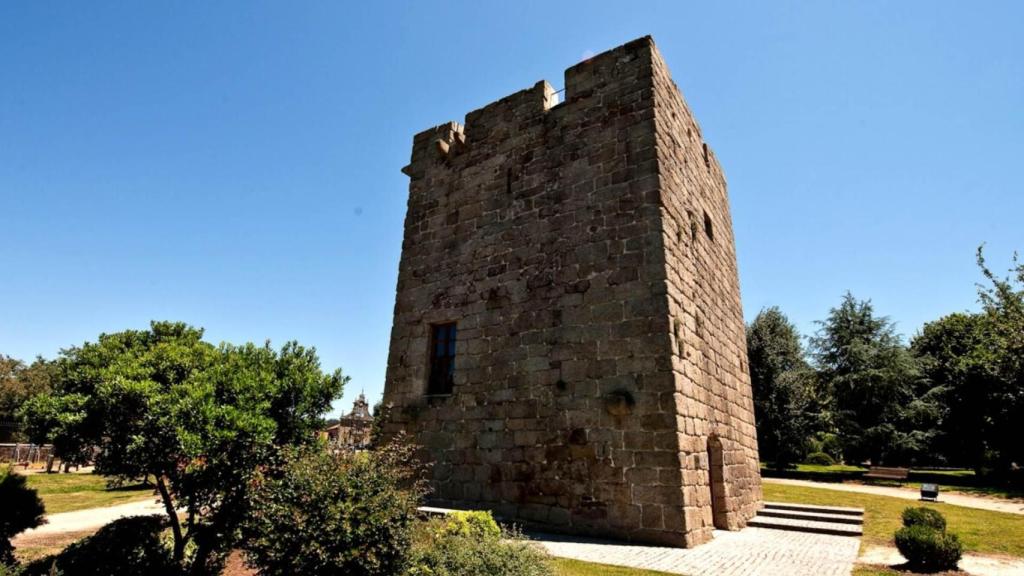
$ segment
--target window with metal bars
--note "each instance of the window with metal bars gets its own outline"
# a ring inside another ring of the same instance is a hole
[[[427,390],[427,395],[442,395],[451,394],[453,389],[453,379],[455,363],[456,343],[456,323],[432,325],[430,355],[430,369]]]

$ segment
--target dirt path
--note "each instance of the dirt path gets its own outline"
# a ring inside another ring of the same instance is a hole
[[[110,522],[123,517],[141,515],[164,514],[163,506],[153,500],[144,500],[107,507],[86,509],[49,515],[46,516],[47,523],[37,528],[26,531],[18,535],[12,542],[15,547],[30,547],[46,545],[66,534],[84,534],[93,531]]]
[[[904,488],[846,483],[834,483],[782,478],[763,478],[762,482],[851,492],[879,495],[917,501],[921,497],[918,490]],[[941,493],[939,502],[959,506],[1015,514],[1024,515],[1024,501],[1004,499],[993,497],[983,497],[949,493]]]
[[[1024,576],[1024,559],[1008,557],[980,555],[968,553],[964,555],[959,564],[960,570],[976,576]],[[857,563],[890,566],[901,565],[906,561],[895,548],[882,546],[867,546],[857,560]]]

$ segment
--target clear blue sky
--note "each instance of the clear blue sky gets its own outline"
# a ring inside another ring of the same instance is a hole
[[[675,2],[654,3],[464,2],[330,2],[3,2],[0,14],[0,352],[27,359],[156,319],[179,319],[206,328],[210,341],[298,341],[317,347],[326,368],[342,367],[352,378],[343,407],[363,388],[373,402],[382,391],[407,189],[401,168],[408,160],[412,135],[544,79],[561,88],[563,70],[585,56],[651,33],[727,172],[747,318],[766,305],[779,305],[806,334],[847,289],[893,318],[907,337],[939,315],[976,307],[974,250],[986,241],[991,262],[1002,270],[1014,249],[1024,249],[1024,4],[1017,2]]]

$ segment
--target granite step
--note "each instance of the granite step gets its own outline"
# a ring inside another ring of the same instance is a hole
[[[841,524],[859,525],[863,524],[863,517],[852,515],[828,513],[802,511],[784,510],[765,508],[758,512],[758,515],[763,517],[784,518],[798,520],[806,520],[826,522]]]
[[[769,510],[781,510],[811,513],[857,516],[863,516],[864,512],[864,508],[810,505],[793,503],[769,502],[764,502],[764,509]]]
[[[863,533],[862,526],[858,525],[825,521],[762,516],[758,515],[748,521],[747,525],[751,527],[829,535],[860,537]]]

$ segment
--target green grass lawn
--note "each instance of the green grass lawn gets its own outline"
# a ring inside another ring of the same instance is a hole
[[[909,506],[925,506],[937,509],[946,517],[949,530],[958,534],[964,544],[966,551],[1001,554],[1024,557],[1024,516],[969,508],[940,503],[917,503],[899,498],[778,484],[764,483],[764,500],[834,506],[860,507],[865,509],[863,543],[892,546],[894,533],[901,525],[901,512]]]
[[[155,497],[152,488],[139,485],[108,488],[106,478],[98,475],[73,473],[67,474],[56,473],[52,474],[31,474],[27,476],[27,485],[37,491],[44,504],[47,514],[59,513],[91,508],[108,506]]]
[[[802,464],[798,464],[796,468],[796,472],[801,472],[828,475],[837,475],[845,473],[863,473],[867,472],[867,468],[861,466],[840,464],[830,465]],[[763,464],[762,469],[767,468]]]
[[[941,492],[953,492],[981,496],[990,496],[1009,499],[1024,498],[1024,494],[1021,490],[1003,486],[986,485],[986,480],[977,476],[973,470],[960,469],[948,470],[911,469],[907,481],[868,479],[862,478],[869,468],[853,465],[824,465],[798,464],[795,469],[783,470],[770,469],[762,462],[762,474],[766,477],[792,478],[828,482],[854,482],[873,485],[901,487],[919,490],[921,483],[938,483]]]
[[[553,559],[554,571],[556,576],[669,576],[668,573],[590,563],[567,559]]]

